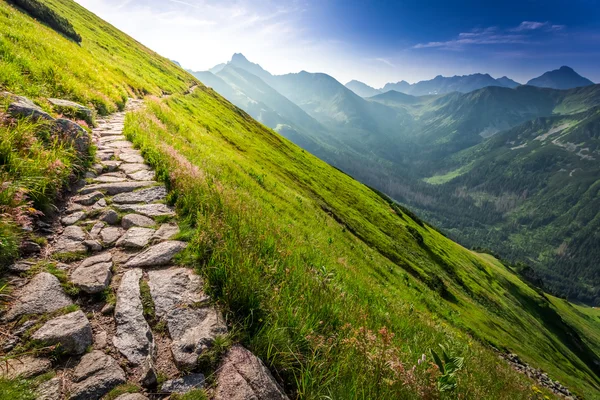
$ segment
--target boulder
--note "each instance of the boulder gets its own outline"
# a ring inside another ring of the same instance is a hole
[[[65,294],[58,279],[53,275],[46,272],[41,272],[32,278],[30,282],[19,291],[13,304],[12,308],[10,308],[5,317],[8,320],[13,320],[20,316],[28,314],[41,314],[55,311],[62,308],[73,304],[71,299]]]
[[[73,378],[73,384],[70,391],[70,400],[78,400],[99,399],[115,387],[126,382],[126,377],[124,372],[115,359],[99,350],[95,350],[90,353],[84,355],[74,371]]]
[[[55,130],[63,140],[70,142],[78,153],[85,156],[89,155],[89,148],[92,142],[90,134],[78,124],[70,120],[62,118],[54,120]]]
[[[126,262],[124,266],[129,268],[148,267],[160,266],[169,264],[172,260],[174,256],[184,249],[187,245],[186,243],[178,241],[166,241],[150,247]]]
[[[53,246],[53,253],[78,252],[87,252],[87,247],[82,243],[86,239],[86,235],[81,227],[73,225],[66,227]]]
[[[102,241],[105,245],[109,245],[114,243],[121,237],[122,233],[123,233],[121,228],[115,227],[104,227],[100,233],[100,236]]]
[[[119,204],[144,203],[150,203],[158,200],[162,200],[166,198],[167,192],[166,188],[163,186],[155,186],[148,188],[129,193],[125,193],[119,194],[113,197],[113,202]]]
[[[63,225],[72,225],[78,222],[84,218],[85,218],[86,214],[86,213],[82,211],[78,211],[68,215],[67,215],[61,218],[61,221]]]
[[[156,230],[152,229],[139,227],[133,227],[128,229],[124,235],[117,241],[116,245],[121,247],[128,248],[137,248],[139,249],[145,247],[149,242]]]
[[[38,244],[32,241],[24,241],[20,244],[19,249],[19,251],[21,255],[26,256],[39,253],[41,250],[41,246]]]
[[[235,345],[228,352],[224,358],[218,372],[216,380],[217,386],[215,393],[214,400],[283,400],[288,398],[261,360],[241,346]]]
[[[84,187],[79,191],[82,195],[97,191],[101,191],[105,192],[109,195],[115,195],[120,193],[131,192],[137,189],[155,185],[157,183],[154,181],[126,181],[128,182],[105,183],[89,185]]]
[[[96,223],[95,223],[90,231],[90,237],[95,240],[99,239],[100,238],[100,234],[102,230],[106,225],[104,222],[98,222]]]
[[[52,104],[55,111],[61,114],[67,115],[84,120],[91,125],[93,122],[93,114],[92,110],[82,105],[72,101],[60,99],[52,98],[46,99]]]
[[[167,381],[161,386],[161,391],[167,393],[176,393],[183,394],[195,389],[201,389],[204,385],[205,379],[203,374],[199,373],[193,373],[180,378]]]
[[[117,326],[117,330],[113,340],[113,344],[127,359],[131,363],[135,365],[140,365],[149,357],[153,356],[155,352],[155,347],[152,332],[143,315],[143,308],[140,296],[140,280],[142,276],[142,269],[134,269],[127,271],[123,276],[117,294],[117,299],[115,311],[115,321]]]
[[[19,377],[24,378],[28,378],[39,375],[49,370],[52,365],[49,359],[43,358],[38,358],[28,355],[17,358],[10,358],[0,364],[0,378],[13,379]]]
[[[62,351],[68,354],[83,354],[92,343],[93,339],[92,334],[92,329],[89,321],[82,311],[80,310],[52,319],[47,322],[33,334],[32,339],[40,341],[47,345],[52,345],[59,344]]]
[[[55,119],[52,117],[40,107],[27,98],[22,96],[18,96],[8,92],[0,92],[0,97],[6,98],[10,98],[10,103],[7,111],[11,116],[16,117],[31,117],[34,119],[41,119],[51,121]]]
[[[154,220],[148,217],[137,214],[127,214],[122,218],[121,222],[121,226],[126,229],[128,229],[134,226],[145,227],[151,227],[156,224]]]

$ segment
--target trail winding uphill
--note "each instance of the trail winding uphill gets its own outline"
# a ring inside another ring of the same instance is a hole
[[[0,354],[8,355],[9,361],[0,366],[0,378],[32,377],[51,370],[57,374],[38,388],[38,399],[99,399],[120,385],[128,383],[137,386],[139,394],[122,394],[119,399],[165,398],[172,393],[184,393],[205,387],[205,376],[198,365],[199,356],[210,348],[217,338],[227,335],[227,326],[219,310],[203,292],[203,281],[194,271],[177,265],[177,256],[188,244],[176,239],[179,232],[175,211],[166,204],[167,189],[155,180],[155,173],[123,134],[125,112],[119,112],[99,122],[92,134],[97,147],[96,161],[75,194],[68,199],[52,229],[50,243],[38,258],[19,261],[9,267],[11,284],[14,289],[11,302],[1,317],[7,330],[0,338]],[[287,397],[260,360],[240,346],[233,346],[225,356],[207,393],[216,399],[283,399]],[[130,100],[128,111],[142,106],[142,101]],[[60,356],[51,358],[48,351],[55,348]]]

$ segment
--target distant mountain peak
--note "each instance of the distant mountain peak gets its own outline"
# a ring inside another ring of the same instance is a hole
[[[344,85],[349,89],[358,95],[365,98],[374,96],[380,94],[382,91],[372,87],[360,81],[356,80],[352,80]]]
[[[235,53],[232,55],[231,62],[233,62],[240,61],[249,62],[247,58],[241,53]]]
[[[558,69],[549,71],[536,78],[530,80],[527,84],[533,86],[543,87],[563,90],[578,87],[588,86],[595,84],[590,80],[581,76],[570,67],[566,66],[562,66]]]

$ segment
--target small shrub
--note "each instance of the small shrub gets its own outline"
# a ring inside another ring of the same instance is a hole
[[[46,24],[53,29],[63,34],[73,40],[77,43],[81,43],[82,39],[80,35],[75,31],[71,23],[65,18],[59,15],[47,6],[44,4],[36,0],[10,0],[16,5],[28,13],[32,17]]]

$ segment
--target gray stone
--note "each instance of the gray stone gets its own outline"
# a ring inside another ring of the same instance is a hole
[[[75,109],[78,115],[77,116],[85,120],[91,124],[93,116],[92,110],[78,103],[71,101],[62,99],[50,98],[46,99],[52,104],[57,112],[62,113],[66,109]]]
[[[139,380],[141,385],[144,387],[151,387],[155,386],[158,380],[158,374],[151,356],[148,356],[143,362],[141,366],[141,375]]]
[[[147,400],[149,399],[145,396],[139,393],[129,393],[118,396],[115,400]]]
[[[217,375],[217,385],[214,400],[283,400],[288,398],[261,360],[241,346],[235,345],[228,352],[224,358],[221,366]]]
[[[108,335],[106,331],[99,331],[94,337],[94,349],[100,350],[106,347],[108,343]]]
[[[100,220],[107,223],[111,225],[117,224],[119,220],[119,216],[117,212],[111,209],[109,209],[101,215]]]
[[[106,303],[101,310],[101,313],[105,315],[106,315],[110,314],[114,312],[115,306],[113,303]]]
[[[137,189],[154,185],[157,183],[154,181],[129,181],[127,182],[105,183],[90,185],[86,186],[80,190],[80,194],[87,194],[96,191],[103,191],[110,195],[115,195],[120,193],[131,192]]]
[[[123,182],[128,181],[128,179],[124,177],[120,177],[108,176],[104,174],[93,179],[93,182],[98,183],[108,183]]]
[[[69,400],[79,400],[98,399],[102,397],[115,387],[126,382],[126,377],[124,372],[115,359],[98,350],[95,350],[90,353],[84,355],[74,371],[73,378],[74,383],[71,387]]]
[[[51,361],[45,358],[38,358],[28,355],[15,359],[8,359],[0,364],[0,377],[8,379],[14,379],[18,377],[24,378],[28,378],[42,374],[51,368]]]
[[[149,242],[156,230],[147,228],[139,227],[133,227],[128,230],[125,233],[117,242],[116,245],[121,247],[128,248],[142,248],[146,246]]]
[[[105,169],[110,172],[112,171],[116,171],[121,164],[122,162],[120,161],[112,160],[108,159],[110,160],[103,160],[101,164],[102,164]],[[112,153],[111,156],[113,155]]]
[[[133,146],[134,145],[130,142],[125,140],[122,140],[118,141],[114,141],[106,143],[105,146],[108,148],[120,149],[125,148],[132,148]]]
[[[203,374],[197,373],[193,373],[180,378],[167,381],[161,386],[161,391],[167,393],[176,393],[183,394],[188,392],[194,389],[201,389],[204,385],[205,379]]]
[[[86,214],[86,213],[82,211],[78,211],[66,216],[60,219],[63,225],[72,225],[78,222],[84,218],[85,218]]]
[[[148,217],[137,214],[127,214],[122,218],[121,222],[121,226],[126,229],[128,229],[134,226],[145,227],[151,227],[156,224],[154,220]]]
[[[103,222],[96,222],[90,231],[90,237],[95,240],[96,239],[100,238],[100,234],[101,230],[107,225]]]
[[[92,169],[96,174],[97,175],[102,173],[104,168],[103,165],[99,164],[94,164],[93,166],[92,164]]]
[[[53,253],[78,252],[87,252],[87,247],[82,243],[86,239],[86,235],[82,228],[78,226],[72,225],[66,227],[61,235],[57,240],[53,247]]]
[[[75,286],[87,293],[93,294],[102,292],[110,283],[112,276],[111,269],[113,265],[111,253],[107,252],[91,257],[89,257],[82,261],[80,265],[75,269],[71,276],[71,280]]]
[[[151,168],[147,164],[141,163],[124,163],[120,165],[119,169],[121,170],[127,174],[131,174],[140,171],[146,170],[150,170]]]
[[[38,330],[33,334],[32,338],[48,345],[52,345],[59,344],[61,350],[68,354],[83,354],[92,343],[92,329],[89,321],[82,311],[80,310],[52,319],[47,322]]]
[[[13,264],[8,267],[8,270],[12,272],[17,273],[27,272],[34,264],[35,266],[35,262],[28,261],[24,260],[21,260]]]
[[[18,96],[8,92],[0,92],[0,97],[6,98],[10,98],[10,104],[8,108],[8,113],[14,117],[31,117],[34,119],[55,120],[40,107],[27,98],[22,96]]]
[[[40,384],[36,390],[37,395],[36,400],[59,400],[63,397],[61,396],[62,388],[62,379],[57,377],[56,377]]]
[[[175,224],[171,223],[167,223],[160,226],[160,227],[153,236],[151,240],[154,241],[161,241],[168,240],[172,238],[179,233],[179,227]]]
[[[32,241],[25,241],[20,244],[19,248],[19,252],[23,255],[25,256],[39,253],[41,250],[41,246],[38,244]]]
[[[5,319],[12,320],[20,316],[28,314],[40,314],[54,311],[73,304],[71,299],[64,293],[59,281],[55,276],[46,272],[41,272],[32,278],[30,282],[24,287],[19,292],[13,306],[7,313]]]
[[[172,268],[165,270],[149,271],[149,284],[152,298],[154,302],[156,315],[165,320],[172,340],[171,348],[175,363],[181,368],[192,368],[196,365],[199,355],[209,347],[217,336],[225,334],[227,329],[223,319],[215,308],[210,306],[201,307],[202,303],[206,302],[207,298],[202,291],[202,285],[201,278],[190,269],[182,268]]]
[[[128,212],[133,212],[141,214],[149,217],[168,216],[174,216],[175,212],[168,205],[157,203],[159,204],[116,204],[115,207],[121,211]]]
[[[94,252],[100,251],[102,250],[102,246],[98,241],[94,240],[85,240],[83,243],[87,248],[89,251]]]
[[[144,159],[142,156],[134,154],[128,153],[122,153],[119,155],[119,159],[127,163],[144,163]]]
[[[110,135],[112,136],[108,136],[100,137],[99,142],[100,143],[107,143],[111,142],[118,141],[126,140],[126,137],[123,135]]]
[[[166,241],[150,247],[126,262],[125,267],[133,268],[142,267],[147,267],[160,266],[169,264],[175,255],[184,249],[187,245],[186,243],[178,241]]]
[[[100,199],[93,205],[92,206],[92,210],[96,210],[105,208],[106,206],[107,208],[107,203],[105,199]]]
[[[104,161],[108,161],[112,159],[114,156],[114,151],[108,151],[104,150],[102,151],[98,151],[96,154],[97,159],[104,162]]]
[[[115,227],[104,227],[100,233],[100,236],[102,241],[105,245],[109,245],[116,242],[121,236],[123,232],[121,228]]]
[[[162,200],[166,198],[167,192],[165,186],[154,186],[152,187],[136,191],[129,193],[125,193],[119,194],[113,197],[113,202],[119,204],[142,203],[150,203],[158,200]]]
[[[128,177],[137,181],[153,180],[155,179],[155,175],[154,171],[148,170],[144,170],[146,171],[139,171],[127,175]]]
[[[85,210],[85,208],[84,206],[80,204],[73,203],[69,205],[65,211],[65,214],[71,214]]]
[[[62,118],[59,118],[54,121],[56,131],[57,131],[62,139],[70,142],[78,153],[82,155],[88,155],[89,148],[91,144],[91,137],[89,133],[76,123],[70,120]]]
[[[96,178],[97,174],[92,171],[88,171],[84,173],[84,178],[89,179],[91,179]]]
[[[133,365],[140,365],[149,356],[153,356],[155,349],[153,337],[151,330],[143,315],[143,308],[140,296],[140,280],[142,276],[142,269],[134,269],[127,271],[123,276],[117,294],[117,299],[115,311],[115,319],[117,327],[116,335],[113,338],[113,344]]]

